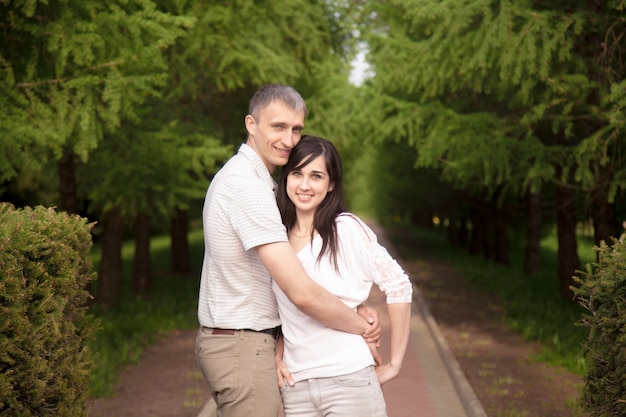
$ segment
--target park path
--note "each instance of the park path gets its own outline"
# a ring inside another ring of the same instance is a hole
[[[201,417],[207,413],[203,409],[209,394],[198,368],[194,352],[195,330],[178,330],[167,333],[166,337],[158,343],[146,349],[139,364],[128,366],[121,375],[112,398],[90,400],[90,417]],[[383,387],[389,417],[486,417],[486,414],[439,330],[418,289],[414,283],[414,296],[412,308],[411,333],[404,365],[400,376]],[[389,330],[384,296],[377,288],[373,288],[368,303],[379,312],[384,333],[381,351],[383,358],[388,358]],[[398,259],[393,248],[375,224],[372,229],[377,233],[382,244]]]

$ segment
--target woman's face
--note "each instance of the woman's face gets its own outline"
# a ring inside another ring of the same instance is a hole
[[[290,172],[287,178],[286,192],[289,198],[294,204],[297,212],[315,212],[316,208],[321,204],[329,191],[332,191],[332,185],[326,167],[324,157],[320,155],[305,166],[298,170],[294,170]]]

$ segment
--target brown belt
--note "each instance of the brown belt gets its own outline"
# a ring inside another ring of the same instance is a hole
[[[241,329],[241,330],[259,333],[264,333],[270,335],[276,340],[280,327],[274,327],[276,328],[265,329],[257,331],[250,329]],[[234,335],[236,331],[235,329],[227,329],[215,328],[211,328],[212,334],[215,335]]]

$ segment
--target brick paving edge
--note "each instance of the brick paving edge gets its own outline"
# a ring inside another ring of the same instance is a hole
[[[468,417],[487,417],[486,413],[455,357],[440,330],[436,321],[430,312],[424,299],[418,290],[414,292],[414,297],[423,316],[429,330],[434,339],[441,357],[453,382],[455,388]]]

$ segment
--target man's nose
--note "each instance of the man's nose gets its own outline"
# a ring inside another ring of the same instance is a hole
[[[298,142],[298,138],[296,134],[292,132],[287,132],[284,138],[283,139],[283,143],[286,147],[291,148],[295,147]]]
[[[289,140],[292,147],[294,147],[298,144],[301,139],[302,135],[302,132],[300,128],[295,128],[291,130],[289,134],[290,134]]]

